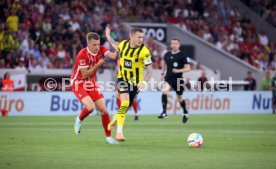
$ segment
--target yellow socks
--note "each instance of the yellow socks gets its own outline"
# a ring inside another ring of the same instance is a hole
[[[123,101],[122,100],[121,105],[118,112],[116,116],[117,118],[117,133],[122,133],[122,130],[124,123],[126,115],[129,105],[129,101]]]

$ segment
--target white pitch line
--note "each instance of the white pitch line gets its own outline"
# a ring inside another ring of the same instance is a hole
[[[259,135],[268,134],[276,134],[276,131],[265,131],[257,130],[253,131],[243,130],[206,130],[196,129],[197,132],[204,133],[219,133],[238,134],[261,134]],[[30,131],[68,131],[72,131],[73,133],[73,129],[62,129],[58,128],[54,129],[48,128],[0,128],[0,132],[2,130],[16,130],[23,131],[21,130]],[[140,132],[195,132],[195,130],[191,129],[176,130],[174,129],[159,129],[161,130],[155,129],[133,129],[127,129],[128,132],[128,130]],[[88,128],[90,129],[83,129],[86,131],[101,131],[104,129],[94,129]]]
[[[25,125],[29,126],[34,125],[70,125],[74,124],[75,121],[73,119],[72,122],[27,122],[29,123],[25,122],[9,122],[1,124],[1,125],[5,126],[3,125]],[[139,123],[135,122],[125,122],[128,124],[141,125],[139,124],[146,125],[162,125],[166,124],[177,125],[177,123],[175,122],[166,122],[162,121],[164,122],[137,122]],[[99,123],[99,121],[88,121],[84,122],[85,125],[89,125]],[[202,124],[204,123],[199,123]]]
[[[39,125],[37,126],[44,125],[50,125],[48,126],[55,125],[70,125],[74,124],[75,121],[73,119],[72,122],[27,122],[9,122],[0,124],[0,126],[32,126]],[[179,123],[171,121],[167,121],[157,122],[158,121],[152,122],[145,122],[139,121],[141,122],[126,122],[127,125],[147,125],[152,126],[161,125],[173,125],[177,126],[178,125],[182,123]],[[206,122],[194,122],[191,124],[196,125],[207,125],[211,124],[212,125],[217,125],[222,123]],[[86,121],[85,120],[84,125],[96,125],[101,122],[97,120],[95,121]],[[232,123],[229,124],[232,125]]]

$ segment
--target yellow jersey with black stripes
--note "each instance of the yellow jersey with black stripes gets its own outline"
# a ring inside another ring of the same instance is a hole
[[[137,86],[138,83],[143,81],[143,74],[144,66],[146,66],[152,64],[150,51],[149,51],[147,47],[143,44],[135,48],[131,48],[130,46],[130,42],[126,40],[124,40],[119,44],[120,56],[120,66],[118,72],[118,79],[121,79],[136,86]]]

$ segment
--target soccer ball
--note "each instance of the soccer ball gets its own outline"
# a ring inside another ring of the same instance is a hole
[[[202,146],[203,144],[203,137],[198,133],[192,133],[188,136],[187,140],[187,144],[188,142],[189,147],[196,148],[198,148]]]

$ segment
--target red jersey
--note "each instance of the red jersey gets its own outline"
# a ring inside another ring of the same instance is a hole
[[[15,89],[12,88],[14,88],[14,84],[13,80],[9,79],[3,79],[2,82],[2,89],[0,89],[4,92],[11,92]]]
[[[102,56],[106,54],[108,51],[104,46],[100,46],[100,49],[98,53],[97,54],[93,54],[87,47],[80,50],[76,57],[74,66],[73,71],[71,77],[71,85],[76,84],[82,84],[85,82],[91,82],[95,83],[96,81],[96,73],[92,74],[91,77],[87,78],[84,78],[81,73],[79,69],[82,68],[87,68],[95,66]]]

